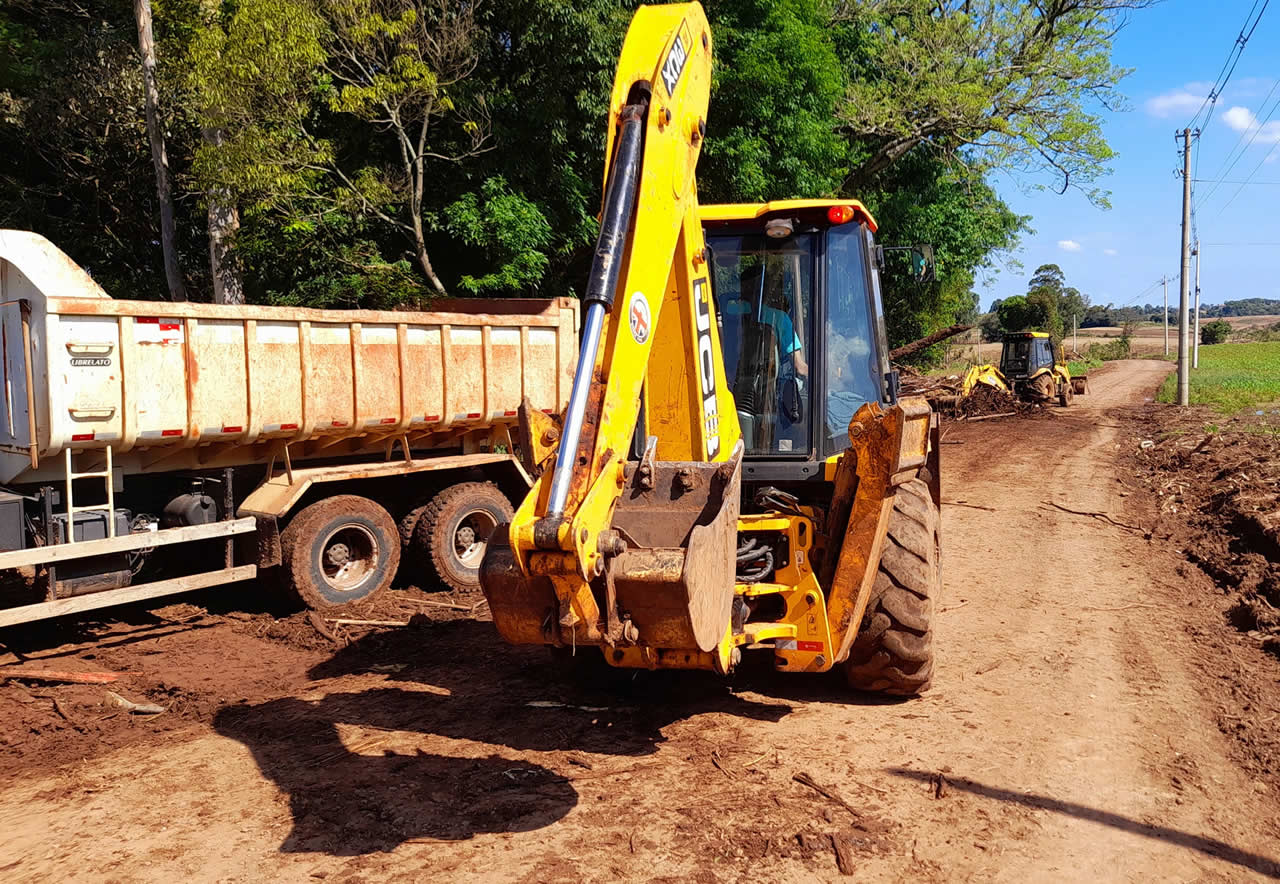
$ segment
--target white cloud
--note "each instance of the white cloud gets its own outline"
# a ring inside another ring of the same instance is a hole
[[[1114,256],[1118,255],[1118,251],[1113,248],[1104,248],[1103,251],[1104,255],[1110,256]]]
[[[1221,120],[1234,131],[1249,135],[1256,142],[1264,144],[1271,144],[1280,143],[1280,120],[1273,120],[1261,125],[1253,111],[1246,107],[1240,106],[1233,106],[1221,114]]]
[[[1275,81],[1269,78],[1249,77],[1232,82],[1227,93],[1237,99],[1256,97],[1269,93]]]
[[[1058,247],[1064,251],[1073,252],[1081,251],[1082,247],[1080,243],[1069,239],[1065,239],[1057,242]]]
[[[1202,83],[1189,83],[1182,87],[1171,90],[1148,99],[1145,103],[1145,110],[1149,115],[1160,118],[1190,115],[1198,111],[1210,91],[1212,84]]]

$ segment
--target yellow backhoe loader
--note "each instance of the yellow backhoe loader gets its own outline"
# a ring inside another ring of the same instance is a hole
[[[1028,332],[1006,333],[1002,339],[1002,349],[999,367],[990,364],[974,366],[967,371],[961,386],[960,397],[969,396],[980,384],[1031,401],[1048,402],[1056,398],[1063,407],[1069,406],[1075,394],[1088,393],[1087,375],[1072,376],[1060,347],[1056,354],[1048,333]]]
[[[745,649],[771,652],[778,670],[817,673],[841,667],[853,688],[912,695],[928,688],[933,668],[933,617],[939,584],[939,488],[937,422],[924,399],[902,399],[888,361],[873,217],[854,200],[794,200],[744,205],[698,206],[694,171],[703,141],[712,67],[712,36],[699,3],[639,7],[625,39],[610,103],[602,225],[586,292],[584,329],[576,375],[560,424],[522,408],[521,439],[548,457],[536,483],[509,523],[495,530],[482,565],[481,582],[499,634],[510,643],[599,651],[615,667],[733,670]]]

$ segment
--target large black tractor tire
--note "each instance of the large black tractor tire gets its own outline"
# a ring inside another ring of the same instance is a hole
[[[468,482],[449,487],[435,495],[419,518],[415,527],[412,551],[424,564],[429,562],[432,573],[439,581],[460,592],[476,592],[480,590],[479,570],[490,534],[497,525],[510,522],[515,512],[511,503],[496,486],[488,482]]]
[[[330,610],[373,598],[391,584],[400,560],[400,546],[396,523],[384,508],[370,499],[354,495],[339,495],[310,504],[292,519],[281,535],[283,573],[290,586],[308,607],[318,610]]]
[[[1034,378],[1029,387],[1033,400],[1043,403],[1047,403],[1053,400],[1056,394],[1056,386],[1054,377],[1051,374],[1045,373]]]
[[[844,666],[848,684],[856,690],[903,696],[917,695],[930,687],[934,663],[933,619],[940,590],[940,514],[924,480],[917,478],[898,488],[877,573],[860,630]]]

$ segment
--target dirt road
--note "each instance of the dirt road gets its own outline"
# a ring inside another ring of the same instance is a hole
[[[1053,508],[1050,503],[1136,525],[1143,509],[1116,481],[1117,410],[1152,394],[1168,365],[1135,360],[1095,378],[1091,395],[1041,418],[950,426],[944,456],[944,593],[935,688],[921,700],[886,704],[848,696],[836,686],[747,668],[730,685],[714,678],[642,674],[623,684],[574,686],[558,677],[542,653],[503,648],[487,624],[463,620],[372,635],[335,654],[239,637],[202,671],[183,675],[209,702],[212,716],[52,769],[29,756],[0,792],[0,878],[10,881],[79,880],[339,881],[450,878],[493,881],[839,879],[833,834],[859,880],[1267,880],[1280,876],[1280,804],[1273,784],[1245,775],[1218,723],[1224,652],[1196,639],[1220,618],[1212,600],[1189,597],[1175,556],[1127,527]],[[179,664],[223,627],[139,639],[126,649],[135,669]],[[254,666],[252,686],[220,673]]]

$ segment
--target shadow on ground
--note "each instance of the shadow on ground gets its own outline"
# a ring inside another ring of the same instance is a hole
[[[543,649],[515,649],[502,644],[489,623],[461,620],[369,635],[310,670],[318,694],[333,688],[318,701],[289,698],[224,707],[215,718],[215,730],[247,745],[264,775],[288,794],[294,825],[281,850],[349,855],[386,851],[411,838],[464,839],[480,832],[528,831],[552,824],[576,806],[575,768],[562,758],[552,759],[557,771],[515,753],[569,751],[632,757],[655,753],[668,724],[712,711],[774,722],[792,711],[787,703],[758,702],[735,695],[724,680],[702,673],[632,673],[615,671],[581,651],[576,660],[555,662]],[[481,743],[480,757],[452,757],[403,746],[426,741],[412,735],[441,736],[473,744],[456,749],[461,755]]]
[[[947,788],[969,793],[980,797],[1060,814],[1092,822],[1196,851],[1248,869],[1271,878],[1280,878],[1280,861],[1237,848],[1220,840],[1167,827],[1149,824],[1109,811],[1030,792],[1025,792],[987,785],[970,779],[948,775],[946,779]],[[923,782],[936,781],[937,774],[903,768],[889,768],[887,772],[902,778]]]

